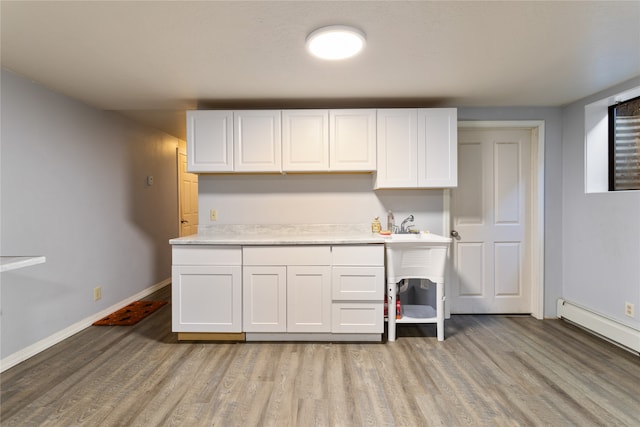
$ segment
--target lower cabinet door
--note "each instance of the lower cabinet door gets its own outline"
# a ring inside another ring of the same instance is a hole
[[[243,270],[243,325],[245,332],[286,332],[286,320],[287,316],[286,307],[287,295],[286,266],[245,266]]]
[[[331,266],[287,266],[287,332],[310,332],[325,333],[331,331]]]
[[[344,302],[334,302],[332,306],[332,333],[384,333],[383,301],[372,303]]]
[[[177,332],[242,332],[242,293],[241,266],[172,266],[172,331]]]

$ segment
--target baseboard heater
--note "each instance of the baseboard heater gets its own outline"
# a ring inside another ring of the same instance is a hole
[[[640,355],[640,331],[587,309],[570,302],[563,299],[558,299],[557,306],[557,313],[558,317],[566,320],[624,348]]]

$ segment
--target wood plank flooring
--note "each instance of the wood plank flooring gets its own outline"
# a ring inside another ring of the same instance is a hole
[[[502,316],[454,316],[446,322],[446,340],[438,343],[434,325],[401,325],[396,343],[377,344],[345,343],[234,343],[178,342],[171,330],[171,308],[169,304],[133,327],[103,327],[93,326],[1,374],[1,426],[443,426],[640,426],[640,358],[562,321]],[[148,299],[170,299],[170,287],[166,287]]]

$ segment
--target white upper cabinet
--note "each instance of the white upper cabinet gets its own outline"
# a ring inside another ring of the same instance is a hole
[[[376,135],[375,131],[376,109],[347,109],[343,110],[282,110],[283,132],[283,171],[374,171],[376,167]]]
[[[417,186],[418,176],[416,155],[418,142],[417,133],[417,109],[385,109],[377,112],[377,148],[378,156],[376,180],[376,186],[380,188],[408,188]]]
[[[438,109],[412,109],[246,110],[230,111],[208,110],[187,112],[187,141],[188,171],[208,173],[225,172],[363,172],[376,171],[376,188],[444,188],[457,186],[457,110],[453,108]]]
[[[234,112],[234,171],[239,172],[281,172],[281,112],[273,110],[244,110]]]
[[[229,111],[204,110],[200,111],[187,111],[187,171],[192,172],[224,172],[233,171],[233,113]]]
[[[428,187],[441,188],[457,186],[457,110],[453,108],[442,108],[438,109],[418,109],[418,187]]]
[[[376,178],[376,188],[444,188],[457,186],[457,110],[453,108],[441,109],[394,109],[378,110],[377,125],[377,136],[378,164]]]
[[[282,138],[283,171],[329,171],[329,110],[282,110],[282,116],[283,129]]]
[[[330,171],[374,171],[376,167],[376,109],[343,109],[341,110],[329,110],[329,143]]]

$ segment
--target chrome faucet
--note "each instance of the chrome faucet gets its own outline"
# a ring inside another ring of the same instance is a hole
[[[415,216],[411,215],[410,216],[403,220],[400,226],[400,234],[406,234],[411,232],[411,228],[415,225],[412,222],[414,221],[414,217]]]

